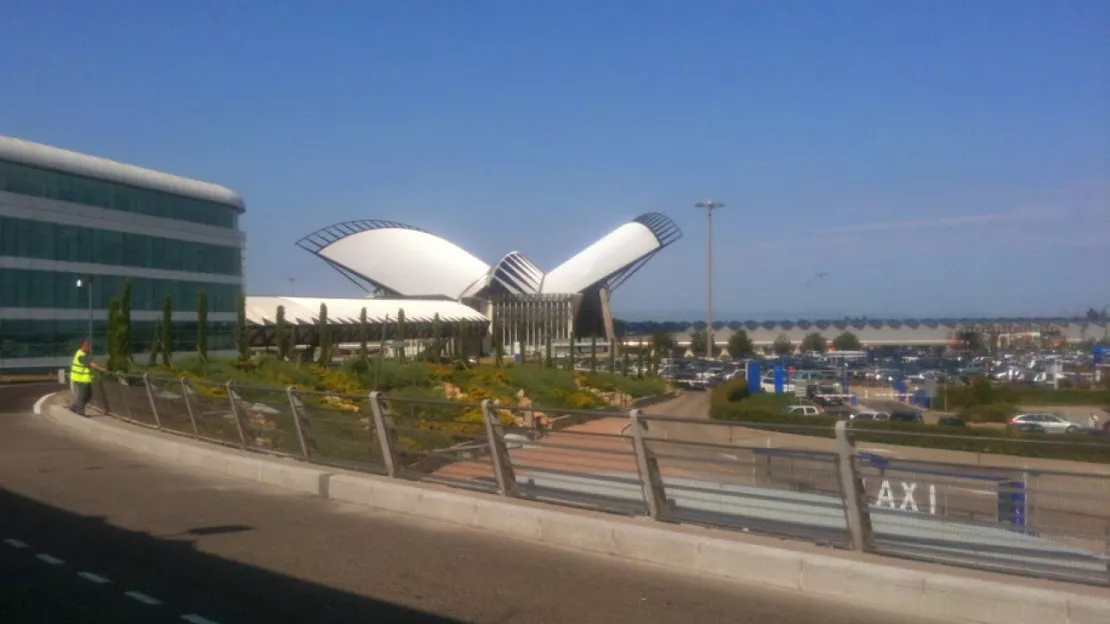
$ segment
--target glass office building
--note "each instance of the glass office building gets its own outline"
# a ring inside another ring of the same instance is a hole
[[[79,342],[87,336],[91,319],[94,355],[104,357],[108,302],[119,295],[127,278],[132,284],[132,344],[137,354],[149,351],[166,296],[172,301],[175,352],[195,352],[197,293],[207,292],[209,351],[233,349],[236,301],[243,288],[244,235],[238,228],[239,215],[245,210],[242,199],[227,188],[12,138],[0,137],[0,370],[51,368],[68,364]]]

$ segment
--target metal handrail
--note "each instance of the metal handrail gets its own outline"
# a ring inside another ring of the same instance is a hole
[[[856,428],[841,420],[832,428],[786,423],[699,420],[629,411],[565,409],[388,396],[374,391],[365,395],[150,376],[118,375],[117,398],[101,400],[107,413],[130,420],[132,407],[141,425],[210,442],[328,465],[342,465],[393,478],[415,478],[462,487],[490,488],[490,467],[500,495],[628,513],[633,502],[657,520],[697,522],[811,539],[814,535],[863,551],[927,557],[938,557],[916,537],[891,534],[891,525],[882,525],[881,540],[870,529],[873,514],[882,523],[905,512],[875,500],[878,469],[885,489],[924,479],[929,488],[943,490],[943,502],[932,501],[914,526],[945,523],[951,528],[965,526],[1021,534],[1022,538],[1080,540],[1029,563],[1012,563],[1009,571],[1057,578],[1076,574],[1067,561],[1089,564],[1080,546],[1102,553],[1110,544],[1110,516],[1100,514],[1107,498],[1099,491],[1063,490],[1039,479],[1093,479],[1096,488],[1110,481],[1106,474],[881,457],[855,447],[856,440],[869,434],[1051,444],[1104,448],[1102,444],[954,435]],[[751,427],[766,430],[820,431],[836,445],[833,450],[762,446],[655,437],[651,423],[677,423],[704,430],[713,427]],[[625,420],[620,432],[539,429],[545,434],[518,445],[508,433],[538,431],[535,426],[502,425],[500,410]],[[472,414],[477,407],[482,417],[468,433],[409,427],[406,406],[448,406]],[[256,426],[236,392],[267,391],[275,398],[259,402],[275,410],[270,427]],[[961,477],[953,472],[996,473],[999,483],[983,484],[987,494],[998,497],[998,508],[980,492],[961,495]],[[425,450],[410,447],[411,433],[447,436],[452,446]],[[334,397],[359,403],[358,413],[300,401],[298,397]],[[478,478],[439,470],[455,463],[482,467]],[[216,401],[198,402],[192,387],[223,388]],[[368,434],[346,439],[331,428],[364,427]],[[1110,585],[1110,571],[1084,573],[1086,581]],[[838,529],[829,524],[828,509],[843,509],[844,516]],[[1074,514],[1095,525],[1072,526],[1058,514]],[[1011,508],[1022,505],[1021,518],[1002,515],[1005,496]],[[668,448],[700,449],[715,457],[668,452]],[[788,519],[775,520],[776,505],[792,508]],[[742,460],[719,457],[725,453],[751,453]],[[620,441],[624,446],[589,444],[594,441]],[[443,464],[418,464],[433,456]],[[931,516],[934,506],[941,509],[941,516]],[[161,389],[181,389],[167,396]],[[628,485],[639,485],[630,496]]]

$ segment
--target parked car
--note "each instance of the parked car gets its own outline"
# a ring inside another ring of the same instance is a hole
[[[1010,426],[1022,430],[1037,430],[1033,428],[1025,428],[1030,425],[1038,427],[1046,433],[1076,433],[1085,427],[1055,414],[1043,413],[1027,413],[1014,416],[1010,422]]]
[[[819,416],[819,411],[817,407],[810,405],[793,405],[787,407],[785,411],[786,415],[801,416]]]
[[[874,411],[860,411],[850,415],[850,420],[864,420],[885,421],[889,419],[890,415],[886,412]]]
[[[898,411],[890,413],[889,422],[897,422],[919,424],[924,424],[924,420],[922,415],[920,412],[912,411]]]
[[[825,407],[839,405],[843,404],[843,399],[837,387],[826,385],[821,386],[815,385],[811,385],[806,389],[807,397],[817,404]]]
[[[941,417],[938,421],[938,426],[955,427],[967,427],[965,421],[961,418],[953,416],[947,416],[945,417]]]

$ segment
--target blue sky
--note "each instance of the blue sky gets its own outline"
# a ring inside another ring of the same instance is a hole
[[[247,199],[248,282],[251,293],[287,293],[293,275],[298,294],[355,295],[352,285],[292,243],[304,233],[347,219],[380,218],[410,222],[451,239],[489,262],[516,248],[549,270],[608,230],[646,211],[664,212],[678,223],[686,235],[616,292],[615,309],[624,318],[699,317],[704,311],[704,217],[691,204],[710,195],[728,204],[715,218],[715,317],[915,316],[1065,314],[1110,304],[1110,4],[1102,0],[1051,2],[974,1],[575,1],[217,2],[64,2],[12,0],[0,22],[0,132],[227,185]],[[831,275],[806,288],[818,271]]]

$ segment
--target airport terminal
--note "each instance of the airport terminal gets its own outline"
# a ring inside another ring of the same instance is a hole
[[[50,369],[67,363],[80,339],[91,334],[95,349],[104,343],[109,303],[129,276],[132,282],[132,344],[137,354],[149,351],[165,297],[172,299],[174,344],[182,353],[195,350],[197,293],[202,289],[208,294],[208,341],[214,352],[233,348],[236,300],[244,288],[244,235],[237,223],[246,206],[242,198],[229,188],[9,137],[0,137],[0,369]],[[585,349],[593,341],[605,352],[609,345],[636,345],[652,339],[645,323],[615,322],[611,297],[648,262],[682,237],[680,229],[665,215],[648,212],[606,234],[558,266],[545,272],[520,251],[509,252],[491,264],[437,234],[404,223],[367,219],[328,225],[301,238],[296,245],[351,280],[352,297],[292,297],[278,293],[247,296],[246,310],[254,348],[272,347],[278,306],[283,306],[299,348],[314,348],[320,304],[326,304],[340,343],[355,341],[363,307],[373,336],[382,336],[404,309],[408,338],[417,343],[431,337],[436,316],[444,338],[466,337],[488,353],[493,332],[508,354],[535,355],[550,341],[556,353]],[[808,333],[819,332],[830,340],[848,330],[866,347],[950,345],[965,329],[984,332],[1000,347],[1024,335],[1050,335],[1066,344],[1105,339],[1109,329],[1105,321],[1082,319],[962,319],[736,321],[713,323],[716,350],[726,349],[731,332],[744,329],[756,347],[766,349],[783,334],[796,345]],[[672,332],[677,346],[689,346],[694,327]]]

